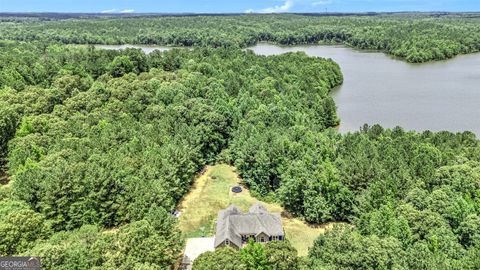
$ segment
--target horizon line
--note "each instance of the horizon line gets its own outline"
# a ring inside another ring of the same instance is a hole
[[[300,12],[273,12],[269,13],[257,12],[130,12],[126,13],[116,12],[111,12],[107,13],[101,12],[91,12],[57,11],[0,11],[0,14],[85,14],[92,15],[90,14],[101,15],[119,15],[123,16],[134,15],[156,15],[154,14],[163,15],[180,15],[184,14],[201,15],[266,15],[289,14],[364,14],[407,13],[476,13],[480,13],[480,11],[443,11],[439,10],[425,11],[413,11],[415,10],[408,11],[403,11],[334,11]]]

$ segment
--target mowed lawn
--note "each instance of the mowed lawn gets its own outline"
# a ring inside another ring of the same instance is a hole
[[[192,237],[213,236],[215,233],[215,224],[218,211],[227,207],[231,204],[234,204],[246,212],[258,200],[250,195],[249,191],[244,188],[242,192],[237,194],[231,192],[231,187],[239,184],[241,181],[235,171],[235,168],[221,163],[220,165],[208,166],[203,174],[197,178],[191,190],[184,198],[180,204],[178,210],[182,212],[179,218],[179,226],[181,230],[188,238]],[[282,217],[286,237],[298,251],[300,256],[306,256],[308,252],[308,248],[312,245],[314,240],[328,228],[331,224],[320,226],[311,226],[297,218],[292,218]],[[262,202],[267,209],[272,212],[283,212],[283,208],[279,204]]]

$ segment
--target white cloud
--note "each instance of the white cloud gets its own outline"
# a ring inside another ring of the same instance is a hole
[[[304,6],[305,7],[310,6],[315,7],[328,5],[333,3],[333,0],[283,0],[283,4],[279,5],[277,5],[259,10],[255,10],[251,9],[245,10],[245,13],[279,13],[288,12],[296,5]]]
[[[312,5],[313,7],[327,5],[332,4],[332,0],[321,0],[319,1],[313,2]]]
[[[286,0],[283,5],[279,6],[278,5],[273,7],[266,8],[261,10],[260,12],[265,13],[278,13],[287,12],[293,7],[294,3],[294,1],[292,0]]]
[[[108,10],[104,10],[100,12],[103,13],[132,13],[136,10],[132,9],[119,10],[115,9],[110,9]]]
[[[114,9],[108,9],[110,10],[104,10],[100,12],[102,13],[114,13],[118,10]]]

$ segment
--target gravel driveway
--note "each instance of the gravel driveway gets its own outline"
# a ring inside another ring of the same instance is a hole
[[[182,269],[191,269],[193,261],[201,254],[207,251],[214,251],[214,237],[204,237],[200,238],[191,238],[187,239],[186,246],[184,253],[184,256],[182,262]]]

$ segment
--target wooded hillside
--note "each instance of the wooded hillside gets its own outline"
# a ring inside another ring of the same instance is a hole
[[[307,16],[287,14],[283,15],[194,16],[154,17],[156,16],[121,18],[116,17],[60,20],[52,18],[1,18],[0,36],[6,39],[29,41],[38,40],[52,42],[84,44],[152,44],[182,46],[228,47],[248,47],[260,42],[272,42],[284,45],[313,44],[323,43],[332,44],[343,44],[360,49],[383,51],[391,55],[402,58],[409,62],[422,62],[447,59],[459,54],[480,52],[480,16],[473,14],[453,14],[447,15],[414,13],[370,16]]]
[[[45,269],[165,269],[174,264],[181,254],[183,240],[171,212],[189,188],[194,176],[206,164],[225,162],[235,166],[252,194],[262,199],[278,202],[292,214],[311,223],[341,221],[351,224],[337,227],[316,240],[308,257],[298,261],[289,244],[277,247],[287,251],[289,266],[312,269],[480,269],[480,145],[473,132],[406,132],[400,127],[386,130],[379,126],[365,126],[353,133],[339,134],[335,128],[339,123],[334,102],[329,92],[344,81],[340,68],[334,61],[295,53],[265,57],[239,49],[259,41],[272,41],[284,44],[342,42],[361,48],[380,49],[414,62],[451,57],[456,54],[479,51],[478,19],[452,16],[435,19],[427,16],[395,16],[330,18],[289,15],[269,16],[83,19],[43,21],[23,18],[3,18],[0,26],[0,87],[0,255],[41,255]],[[148,55],[137,49],[119,51],[96,49],[92,46],[65,45],[61,43],[114,43],[118,42],[201,45],[197,48],[156,51]],[[252,244],[251,251],[260,254],[262,269],[283,269],[268,259],[276,257],[274,245],[265,249]],[[222,253],[235,258],[240,255],[230,251],[219,251],[204,258],[202,263],[210,267]],[[244,254],[253,268],[257,266],[248,253]]]

